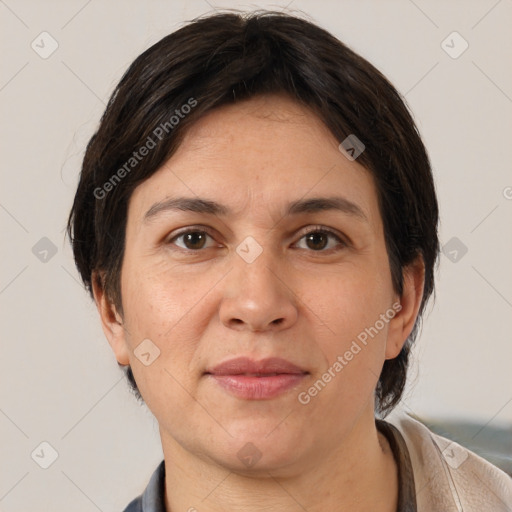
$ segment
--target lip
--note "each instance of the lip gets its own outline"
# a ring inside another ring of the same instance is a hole
[[[225,362],[206,370],[205,374],[213,379],[225,390],[238,398],[252,400],[261,400],[274,398],[300,383],[309,372],[286,360],[279,358],[268,358],[258,361],[245,357],[239,357]]]
[[[247,357],[239,357],[224,362],[210,369],[207,369],[205,373],[222,376],[231,375],[256,374],[302,374],[307,372],[296,365],[284,359],[275,357],[267,358],[257,361]]]

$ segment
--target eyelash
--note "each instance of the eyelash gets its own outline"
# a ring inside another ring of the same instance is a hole
[[[310,252],[317,253],[329,253],[338,251],[350,245],[335,232],[329,228],[319,225],[318,225],[300,235],[299,241],[309,235],[319,233],[326,234],[334,238],[341,246],[336,248],[316,250],[310,250]],[[195,228],[188,228],[176,234],[167,241],[168,246],[172,244],[178,239],[190,233],[202,233],[214,238],[208,227],[199,226]],[[190,253],[198,253],[209,248],[195,249],[190,249],[181,247],[177,247],[179,251]]]

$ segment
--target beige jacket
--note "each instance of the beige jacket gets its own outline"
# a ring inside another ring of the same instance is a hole
[[[398,428],[404,437],[413,466],[418,512],[512,512],[512,479],[505,473],[479,456],[456,443],[433,433],[424,425],[408,416],[398,415],[385,420]]]

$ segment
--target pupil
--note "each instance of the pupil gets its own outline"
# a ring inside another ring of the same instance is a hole
[[[201,248],[204,244],[204,234],[199,232],[195,232],[193,233],[187,233],[186,238],[187,246],[189,246],[189,248],[196,249]]]
[[[322,249],[326,246],[327,242],[327,237],[323,236],[325,235],[321,233],[313,233],[309,235],[308,236],[308,242],[312,242],[312,243],[309,248],[316,249]]]

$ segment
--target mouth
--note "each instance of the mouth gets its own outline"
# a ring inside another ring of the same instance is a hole
[[[290,362],[280,358],[269,358],[257,361],[245,357],[241,357],[227,361],[208,370],[204,373],[224,390],[231,395],[241,399],[250,400],[268,400],[276,397],[296,386],[307,376],[309,372]]]

